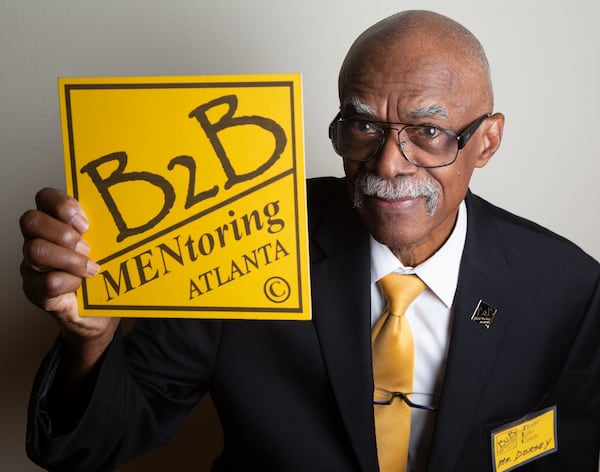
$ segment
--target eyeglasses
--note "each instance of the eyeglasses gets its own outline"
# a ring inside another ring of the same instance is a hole
[[[415,408],[433,412],[437,411],[439,403],[440,397],[434,394],[412,393],[393,392],[382,388],[375,387],[373,395],[373,405],[390,405],[395,398],[399,398],[412,408]]]
[[[386,139],[386,130],[392,130],[397,132],[399,148],[407,161],[418,167],[430,168],[443,167],[453,164],[456,160],[459,152],[466,144],[479,127],[491,114],[482,115],[457,134],[450,130],[430,125],[414,125],[391,122],[367,121],[363,120],[342,118],[340,111],[329,125],[329,137],[337,154],[347,160],[364,162],[373,159],[381,151]],[[394,127],[389,125],[399,125],[402,127]]]

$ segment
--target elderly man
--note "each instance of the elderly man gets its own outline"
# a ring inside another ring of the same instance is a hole
[[[94,276],[99,267],[85,256],[89,249],[82,237],[89,224],[77,201],[53,189],[40,191],[36,207],[20,220],[25,240],[22,271],[26,296],[53,315],[62,328],[62,335],[43,363],[32,393],[27,450],[34,461],[55,471],[107,471],[150,448],[166,442],[201,396],[209,390],[223,423],[224,448],[213,470],[308,471],[505,471],[517,466],[524,471],[597,471],[600,440],[600,266],[567,240],[495,207],[467,191],[473,169],[486,165],[501,143],[504,116],[494,112],[488,63],[480,44],[462,25],[432,12],[411,11],[394,15],[372,26],[354,42],[342,66],[339,80],[340,110],[328,129],[335,149],[343,159],[346,179],[318,178],[308,182],[313,318],[311,322],[160,320],[139,321],[133,333],[124,340],[114,319],[79,318],[74,294],[82,278]]]

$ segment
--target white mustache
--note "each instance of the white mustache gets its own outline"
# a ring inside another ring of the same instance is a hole
[[[355,180],[354,205],[357,208],[361,208],[363,204],[364,196],[373,196],[384,199],[390,200],[411,199],[425,197],[429,216],[433,215],[437,207],[439,200],[439,188],[435,183],[429,180],[423,179],[418,180],[411,177],[399,176],[392,179],[384,179],[372,173],[360,173]]]

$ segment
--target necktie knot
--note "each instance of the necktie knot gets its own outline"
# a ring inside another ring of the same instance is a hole
[[[379,284],[387,301],[389,313],[395,316],[403,316],[407,308],[425,288],[424,282],[417,276],[413,274],[409,275],[405,274],[390,273],[379,280]]]

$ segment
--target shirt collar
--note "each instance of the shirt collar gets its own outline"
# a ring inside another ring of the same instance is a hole
[[[463,200],[459,207],[457,220],[454,228],[448,239],[436,253],[416,267],[404,266],[394,255],[389,248],[370,237],[371,265],[371,282],[374,283],[390,272],[396,272],[404,274],[417,274],[434,294],[448,307],[452,306],[458,280],[459,267],[466,238],[467,222],[466,206]]]

